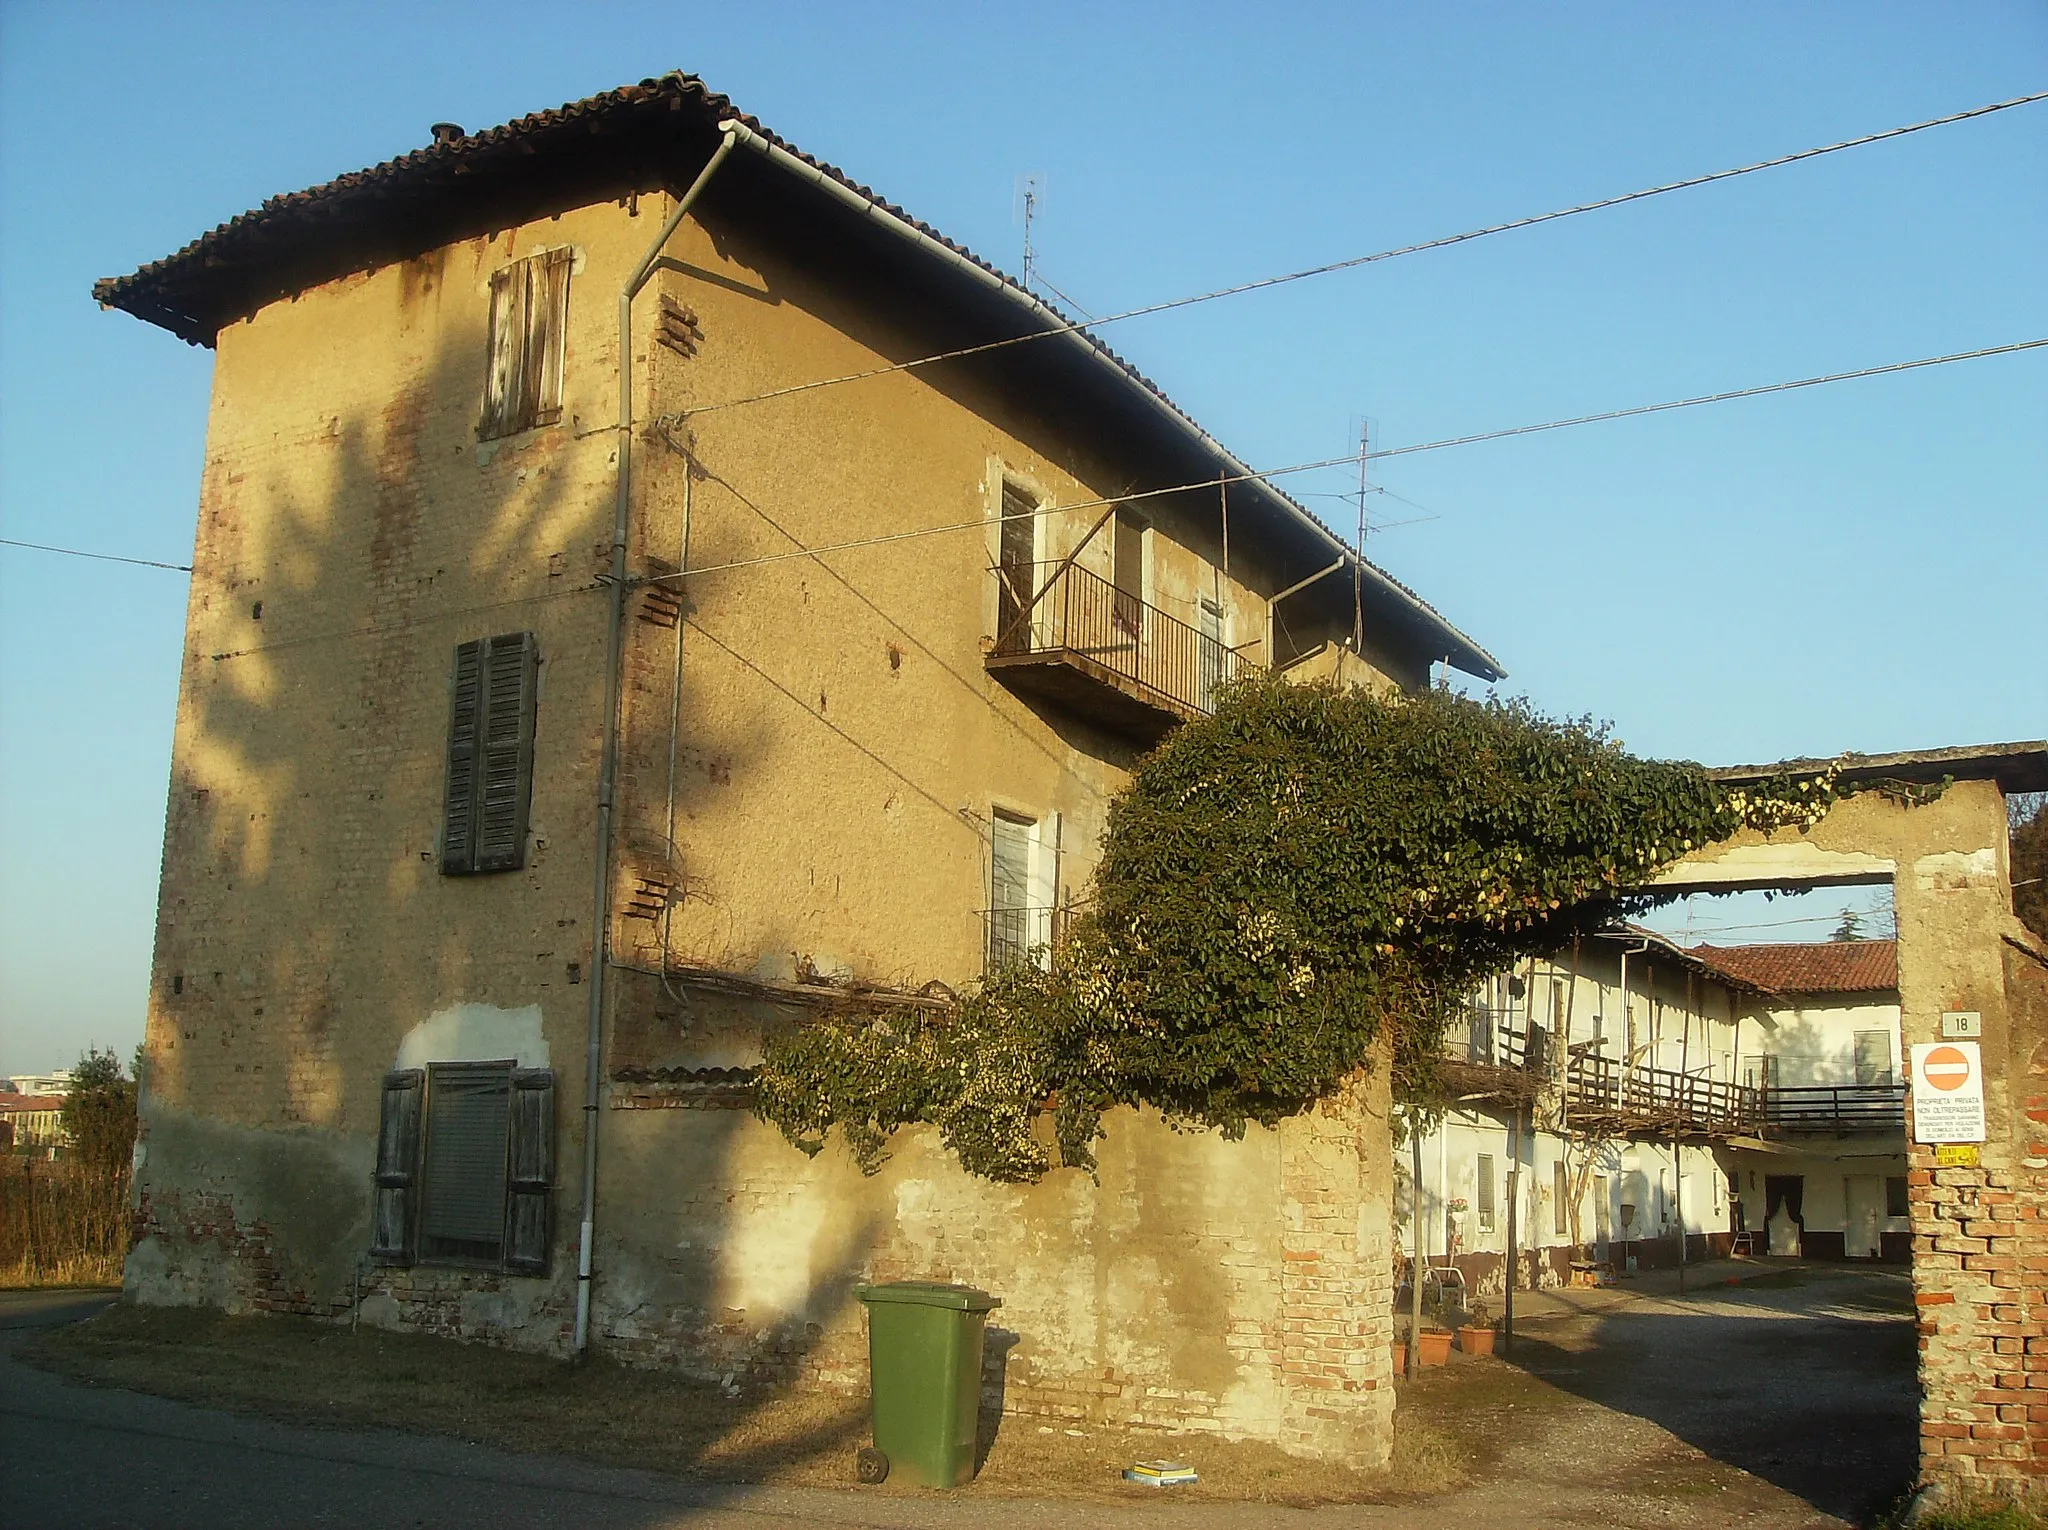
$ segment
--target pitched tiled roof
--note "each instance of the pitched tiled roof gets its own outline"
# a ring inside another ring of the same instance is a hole
[[[11,1114],[61,1110],[65,1102],[63,1096],[31,1095],[0,1091],[0,1113]]]
[[[426,147],[303,191],[280,195],[218,226],[174,254],[93,286],[95,299],[162,327],[195,345],[211,345],[219,329],[306,287],[432,249],[479,227],[503,227],[536,214],[686,183],[709,155],[720,120],[733,119],[999,280],[1028,330],[1072,323],[999,269],[838,170],[790,144],[691,75],[673,72],[471,134],[451,133]],[[1500,663],[1411,589],[1369,561],[1358,559],[1369,587],[1377,585],[1399,621],[1422,629],[1431,652],[1486,680],[1505,678]],[[1075,332],[1153,406],[1163,410],[1233,473],[1249,471],[1137,369],[1085,330]],[[1297,501],[1262,479],[1244,485],[1325,546],[1321,557],[1351,556],[1345,544]]]
[[[1703,944],[1690,949],[1711,967],[1777,992],[1803,994],[1880,992],[1898,988],[1896,941],[1892,940],[1859,940],[1839,942],[1780,944],[1721,947]]]

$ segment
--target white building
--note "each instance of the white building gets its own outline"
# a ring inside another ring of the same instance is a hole
[[[1895,941],[1865,941],[1693,949],[1716,971],[1772,990],[1779,996],[1768,1009],[1744,1018],[1740,1046],[1746,1082],[1761,1088],[1768,1103],[1767,1130],[1760,1141],[1738,1137],[1729,1143],[1729,1166],[1739,1182],[1743,1219],[1760,1251],[1823,1258],[1908,1259],[1911,1245],[1906,1196],[1905,1093]]]
[[[1647,930],[1621,926],[1493,980],[1471,1007],[1468,1028],[1449,1039],[1440,1077],[1455,1106],[1422,1138],[1422,1242],[1426,1265],[1456,1264],[1468,1289],[1488,1297],[1503,1288],[1510,1233],[1507,1199],[1515,1197],[1513,1235],[1522,1286],[1563,1284],[1577,1266],[1654,1267],[1678,1262],[1682,1231],[1686,1258],[1695,1261],[1728,1251],[1733,1231],[1729,1184],[1716,1144],[1760,1125],[1758,1092],[1743,1085],[1740,1026],[1772,1000],[1770,994]],[[1413,1151],[1397,1151],[1397,1210],[1407,1231]]]
[[[1453,1108],[1422,1134],[1421,1241],[1427,1267],[1456,1266],[1466,1290],[1490,1298],[1503,1289],[1509,1246],[1519,1251],[1519,1286],[1561,1284],[1579,1268],[1654,1268],[1688,1262],[1739,1251],[1823,1258],[1908,1258],[1896,954],[1892,941],[1687,948],[1634,925],[1590,935],[1571,950],[1495,978],[1472,1003],[1466,1028],[1447,1039],[1440,1077]],[[1414,1157],[1406,1144],[1396,1153],[1397,1209],[1407,1253]]]

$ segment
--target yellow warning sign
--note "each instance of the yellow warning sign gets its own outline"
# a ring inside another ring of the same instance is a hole
[[[1935,1147],[1935,1162],[1937,1167],[1977,1167],[1980,1162],[1980,1150],[1976,1144],[1942,1144]]]

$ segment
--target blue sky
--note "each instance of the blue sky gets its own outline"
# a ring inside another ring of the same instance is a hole
[[[689,69],[785,134],[1011,270],[1018,260],[1017,177],[1042,172],[1050,192],[1035,238],[1045,276],[1097,314],[1490,223],[1926,118],[2048,87],[2048,9],[2038,4],[1087,6],[491,6],[359,6],[0,4],[0,536],[183,562],[191,545],[211,355],[90,303],[91,279],[132,269],[264,199],[418,147],[438,119],[478,128],[674,67]],[[1504,659],[1512,689],[1553,713],[1605,717],[1638,752],[1723,762],[2048,734],[2048,599],[2042,598],[2048,351],[1386,462],[1375,513],[1389,528],[1369,551]],[[2048,103],[1612,212],[1114,327],[1105,336],[1254,465],[1340,454],[1365,416],[1388,446],[2048,335]],[[141,1034],[185,587],[181,576],[0,548],[0,1070],[66,1064],[90,1041],[129,1050]],[[1334,494],[1352,481],[1340,470],[1290,487]]]

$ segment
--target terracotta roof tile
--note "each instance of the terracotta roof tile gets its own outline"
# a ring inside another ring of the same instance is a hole
[[[0,1091],[0,1113],[10,1114],[60,1110],[64,1104],[64,1097],[48,1095],[30,1095]]]
[[[1896,942],[1892,940],[1861,940],[1840,942],[1774,944],[1721,947],[1700,944],[1689,950],[1716,970],[1778,992],[1803,994],[1879,992],[1898,988]]]

